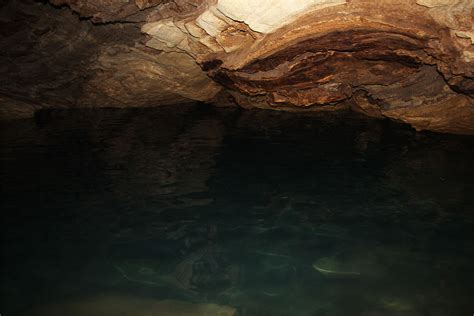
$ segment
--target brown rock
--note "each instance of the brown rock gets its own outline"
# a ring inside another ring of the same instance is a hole
[[[262,0],[257,2],[248,0],[136,0],[132,1],[50,0],[57,8],[46,4],[9,0],[2,8],[0,23],[2,35],[0,62],[0,95],[42,107],[101,107],[148,106],[197,101],[218,102],[220,94],[246,108],[254,107],[293,111],[352,108],[368,115],[396,119],[413,125],[416,129],[455,133],[472,134],[474,123],[474,55],[473,2],[468,0],[382,0],[377,2],[366,0],[295,0],[290,5],[284,0]],[[72,14],[71,9],[82,17]]]
[[[18,119],[29,118],[33,117],[35,112],[39,107],[32,104],[27,103],[0,95],[0,120],[5,120]]]

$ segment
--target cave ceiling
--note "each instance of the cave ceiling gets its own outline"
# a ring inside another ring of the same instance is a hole
[[[0,115],[7,118],[31,116],[37,109],[50,108],[106,107],[139,107],[201,102],[222,105],[292,111],[311,111],[349,109],[374,117],[387,118],[407,123],[417,129],[460,134],[474,134],[474,2],[467,0],[350,0],[262,0],[258,1],[242,0],[56,0],[44,1],[8,0],[1,5],[0,18],[1,45],[0,50]]]

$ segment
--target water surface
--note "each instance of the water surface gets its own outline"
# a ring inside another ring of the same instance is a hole
[[[2,210],[2,254],[1,301],[2,315],[31,315],[28,309],[75,300],[81,304],[105,294],[124,304],[133,297],[146,302],[170,299],[185,303],[211,303],[233,307],[242,315],[294,315],[311,316],[368,315],[471,315],[474,311],[472,300],[474,289],[474,137],[418,133],[403,125],[346,114],[301,114],[260,111],[215,110],[204,107],[179,106],[171,108],[131,110],[71,110],[42,112],[34,119],[2,123],[1,144]],[[89,311],[87,315],[114,315],[112,307],[108,314]]]

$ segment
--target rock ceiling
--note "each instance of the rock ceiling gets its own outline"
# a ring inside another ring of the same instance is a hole
[[[11,0],[3,3],[0,13],[0,31],[2,35],[0,59],[0,111],[4,117],[29,116],[38,109],[48,107],[112,107],[153,106],[199,101],[217,104],[234,104],[246,108],[259,108],[294,111],[309,111],[348,108],[376,117],[385,117],[405,122],[420,130],[465,134],[474,134],[474,1],[470,0],[218,0],[54,0],[47,2]]]

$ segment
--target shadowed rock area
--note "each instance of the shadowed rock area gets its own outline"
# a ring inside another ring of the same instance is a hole
[[[0,28],[2,39],[0,46],[0,113],[3,118],[31,117],[38,109],[64,107],[145,107],[196,102],[291,111],[309,111],[350,109],[378,118],[388,118],[410,124],[416,129],[459,134],[474,134],[474,53],[473,2],[469,0],[406,0],[402,1],[332,0],[259,1],[241,0],[134,0],[124,1],[56,0],[37,2],[22,0],[8,0],[1,5]]]

